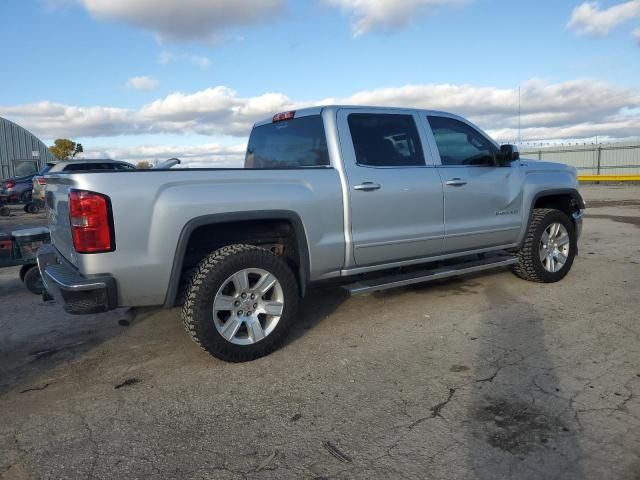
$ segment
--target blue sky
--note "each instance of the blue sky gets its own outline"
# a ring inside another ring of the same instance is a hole
[[[1,31],[4,72],[0,77],[0,114],[23,125],[48,141],[61,135],[77,139],[91,152],[135,159],[183,153],[194,161],[227,162],[238,156],[252,122],[280,108],[302,106],[326,100],[404,105],[451,110],[468,116],[501,140],[514,140],[518,86],[523,88],[523,139],[540,142],[599,137],[614,139],[632,137],[640,125],[640,0],[587,3],[571,0],[516,1],[496,0],[148,0],[5,0],[0,7],[4,21]]]

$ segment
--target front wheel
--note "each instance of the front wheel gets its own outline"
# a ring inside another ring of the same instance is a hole
[[[535,209],[520,251],[518,252],[519,262],[513,269],[516,275],[526,280],[545,283],[552,283],[561,280],[570,271],[577,249],[577,240],[574,226],[571,220],[564,212],[553,209]]]
[[[188,289],[182,312],[182,317],[186,330],[194,341],[210,354],[225,361],[240,362],[253,360],[273,352],[282,344],[293,324],[298,302],[298,286],[294,275],[284,259],[265,249],[250,245],[230,245],[217,250],[204,259],[195,271]]]

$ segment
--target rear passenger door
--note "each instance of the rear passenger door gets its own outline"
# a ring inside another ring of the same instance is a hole
[[[426,145],[423,131],[418,128],[418,118],[416,112],[409,110],[379,110],[356,108],[346,108],[338,111],[338,127],[341,151],[348,184],[349,211],[354,262],[358,267],[426,257],[441,253],[444,229],[442,183],[431,159],[430,152]]]

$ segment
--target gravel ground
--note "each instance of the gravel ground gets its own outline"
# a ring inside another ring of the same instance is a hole
[[[640,331],[638,313],[640,290],[640,187],[593,186],[582,189],[589,207],[578,257],[569,276],[557,285],[530,284],[502,271],[349,299],[336,289],[314,290],[304,303],[301,320],[286,347],[266,358],[246,364],[225,364],[200,351],[182,331],[178,310],[149,311],[129,324],[123,311],[76,318],[28,293],[16,278],[17,269],[0,269],[0,478],[187,478],[191,479],[406,478],[462,479],[477,478],[640,479]]]

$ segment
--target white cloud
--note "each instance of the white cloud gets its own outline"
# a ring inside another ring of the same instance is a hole
[[[171,145],[143,145],[125,148],[95,147],[86,150],[83,154],[83,158],[108,158],[125,161],[135,164],[141,161],[147,161],[153,164],[175,157],[180,158],[182,162],[180,166],[193,168],[205,166],[210,167],[239,167],[243,165],[246,142],[230,146],[224,146],[216,143],[196,145],[187,147]]]
[[[0,116],[6,116],[44,138],[67,137],[105,137],[121,135],[162,134],[197,134],[214,136],[227,135],[246,138],[252,124],[277,112],[321,104],[359,104],[401,106],[450,111],[466,116],[501,140],[512,140],[517,137],[517,90],[467,85],[435,84],[422,84],[362,91],[345,98],[330,98],[311,100],[295,100],[282,93],[267,93],[245,98],[229,87],[219,86],[191,93],[175,92],[135,109],[94,106],[74,106],[46,102],[0,107]],[[567,138],[584,138],[597,135],[622,138],[637,135],[640,130],[640,91],[626,88],[595,80],[577,80],[552,84],[534,78],[522,84],[522,139],[531,141]]]
[[[165,65],[175,62],[185,62],[190,63],[204,70],[210,66],[210,60],[208,57],[197,55],[185,53],[176,53],[168,51],[162,51],[158,57],[158,63]]]
[[[395,30],[405,27],[421,14],[427,13],[437,7],[450,6],[456,6],[468,3],[473,0],[322,0],[327,4],[339,8],[352,17],[352,30],[355,37],[376,30]]]
[[[136,76],[131,78],[126,82],[126,86],[133,89],[137,90],[146,91],[150,91],[156,88],[159,84],[158,80],[154,78],[147,76]]]
[[[161,39],[185,41],[196,40],[200,41],[215,39],[230,26],[247,25],[254,24],[275,16],[284,8],[286,0],[133,0],[81,0],[82,5],[96,18],[126,23],[156,33]]]
[[[567,25],[568,28],[582,35],[597,36],[605,36],[612,30],[619,25],[636,17],[640,16],[640,0],[632,0],[614,5],[609,8],[602,10],[597,2],[586,2],[574,8],[571,18]]]
[[[640,27],[639,27],[635,29],[634,29],[632,33],[633,36],[637,43],[640,45]]]

